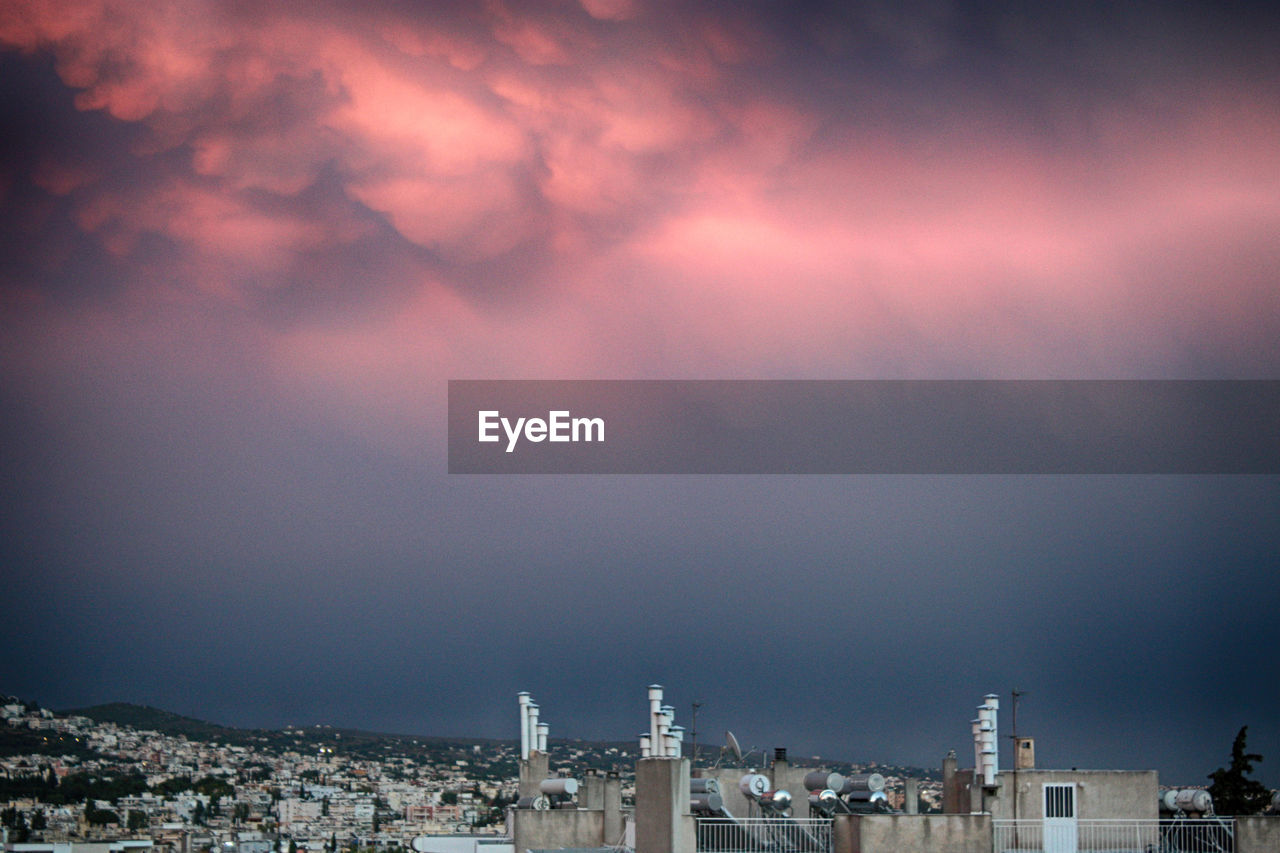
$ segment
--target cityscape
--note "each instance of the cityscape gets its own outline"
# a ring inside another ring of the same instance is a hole
[[[519,741],[475,741],[375,734],[318,726],[270,731],[231,729],[140,706],[114,705],[62,714],[11,698],[0,709],[3,720],[0,795],[7,841],[18,843],[151,839],[156,846],[184,853],[232,844],[241,849],[329,850],[357,847],[406,848],[415,836],[505,832],[505,809],[517,803]],[[552,764],[622,775],[624,802],[633,800],[636,745],[553,741],[549,748]],[[904,773],[919,778],[919,798],[927,811],[941,808],[941,785],[937,771],[872,764],[824,763],[848,773],[876,769],[887,777],[891,794],[900,807]]]
[[[626,848],[638,853],[1274,853],[1280,850],[1280,574],[1280,3],[976,0],[273,0],[0,0],[0,821],[6,853],[515,853]]]

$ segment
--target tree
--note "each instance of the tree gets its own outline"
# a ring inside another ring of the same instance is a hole
[[[16,811],[14,828],[10,834],[9,840],[15,843],[24,843],[28,841],[30,833],[24,814]]]
[[[87,823],[92,826],[104,826],[110,824],[119,824],[119,817],[115,812],[109,809],[99,809],[91,803],[86,803],[85,818]]]
[[[1207,777],[1213,781],[1208,790],[1213,799],[1215,813],[1222,815],[1250,815],[1259,813],[1269,805],[1270,795],[1268,789],[1256,780],[1247,777],[1253,770],[1253,763],[1264,760],[1260,754],[1246,753],[1246,740],[1247,726],[1243,726],[1234,739],[1230,767],[1217,769]]]

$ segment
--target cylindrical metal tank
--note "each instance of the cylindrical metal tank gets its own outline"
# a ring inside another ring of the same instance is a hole
[[[885,777],[878,773],[871,773],[855,774],[845,778],[843,786],[838,789],[841,793],[846,794],[856,791],[865,791],[874,792],[883,790],[886,783]]]
[[[760,774],[745,774],[740,779],[738,785],[739,789],[744,795],[750,799],[757,799],[763,795],[769,788],[769,780],[764,776]]]
[[[1207,790],[1199,789],[1183,789],[1178,791],[1175,801],[1178,809],[1187,812],[1203,813],[1209,811],[1212,806],[1212,799]]]
[[[531,797],[528,796],[519,798],[516,805],[518,809],[546,810],[550,808],[550,801],[544,796]]]
[[[580,785],[576,779],[568,778],[550,778],[542,780],[539,784],[539,790],[545,795],[552,796],[561,795],[572,796],[576,794]]]
[[[792,803],[792,798],[790,792],[784,789],[780,789],[772,791],[766,791],[760,798],[760,803],[762,807],[779,812],[785,811],[791,807]]]
[[[804,786],[807,791],[820,791],[826,789],[839,790],[843,788],[845,780],[840,773],[829,773],[825,771],[811,771],[804,776]]]
[[[699,778],[690,779],[690,787],[691,793],[699,794],[706,793],[720,793],[720,788],[718,780],[714,778]]]
[[[701,792],[691,794],[691,810],[695,812],[703,812],[707,813],[718,814],[723,807],[723,800],[718,792]]]
[[[816,811],[828,814],[833,811],[839,798],[833,789],[825,789],[821,791],[812,793],[808,797],[810,805],[812,811]]]

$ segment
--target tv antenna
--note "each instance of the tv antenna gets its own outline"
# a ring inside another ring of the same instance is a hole
[[[692,759],[692,765],[696,765],[698,760],[697,737],[697,717],[698,709],[703,706],[703,702],[699,700],[692,701],[692,721],[690,730]]]
[[[1017,726],[1017,718],[1019,701],[1022,696],[1028,695],[1028,691],[1023,691],[1015,688],[1011,690],[1012,700],[1012,732],[1011,737],[1016,740],[1018,731]]]

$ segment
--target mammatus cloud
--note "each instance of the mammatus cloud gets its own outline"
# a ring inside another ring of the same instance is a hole
[[[1007,480],[446,478],[442,409],[447,378],[1271,377],[1280,369],[1278,69],[1271,12],[1140,2],[1024,8],[939,1],[857,4],[716,2],[248,3],[12,0],[0,5],[0,455],[3,572],[22,607],[7,624],[4,676],[64,694],[67,705],[128,698],[249,725],[340,721],[368,727],[370,706],[399,730],[468,734],[529,677],[584,696],[581,735],[617,736],[634,685],[669,676],[731,724],[775,733],[758,700],[784,678],[810,710],[792,707],[793,746],[825,729],[836,755],[929,762],[965,739],[967,711],[955,716],[955,737],[922,747],[921,720],[945,721],[987,689],[1030,688],[1056,728],[1041,744],[1069,765],[1130,755],[1133,766],[1155,766],[1179,743],[1193,783],[1221,756],[1189,731],[1277,717],[1257,685],[1274,597],[1276,491],[1269,479]],[[805,613],[809,627],[768,638],[764,660],[722,640]],[[992,626],[989,660],[919,666],[971,641],[976,623]],[[855,668],[835,679],[818,643],[833,643]],[[598,677],[610,671],[617,702],[600,702]],[[550,623],[579,626],[532,650]],[[441,681],[468,700],[435,707]],[[635,643],[675,620],[691,630]],[[828,729],[831,707],[850,708],[848,725]],[[713,650],[708,659],[688,654],[690,635]],[[1125,734],[1098,742],[1098,718]],[[1052,692],[1021,681],[1054,672]],[[506,712],[483,732],[508,737]]]
[[[1023,65],[1044,24],[1005,17],[977,47],[965,41],[965,19],[944,4],[924,4],[911,22],[884,6],[857,15],[646,6],[627,2],[449,5],[426,14],[398,6],[172,4],[158,11],[106,0],[68,4],[13,2],[0,17],[0,42],[26,56],[49,57],[78,110],[105,116],[131,133],[105,146],[63,140],[17,179],[51,200],[44,233],[73,228],[104,252],[125,292],[183,325],[208,308],[244,312],[238,329],[275,375],[359,397],[380,386],[380,407],[446,375],[1151,375],[1275,370],[1261,352],[1280,324],[1267,240],[1280,218],[1274,91],[1191,60],[1176,69],[1120,56],[1147,54],[1124,21],[1089,39],[1073,29],[1078,54],[1047,71]],[[41,293],[60,274],[56,259],[7,289]],[[1106,75],[1111,91],[1097,96],[1073,87],[1090,74]],[[1021,91],[1008,81],[1026,69]]]

